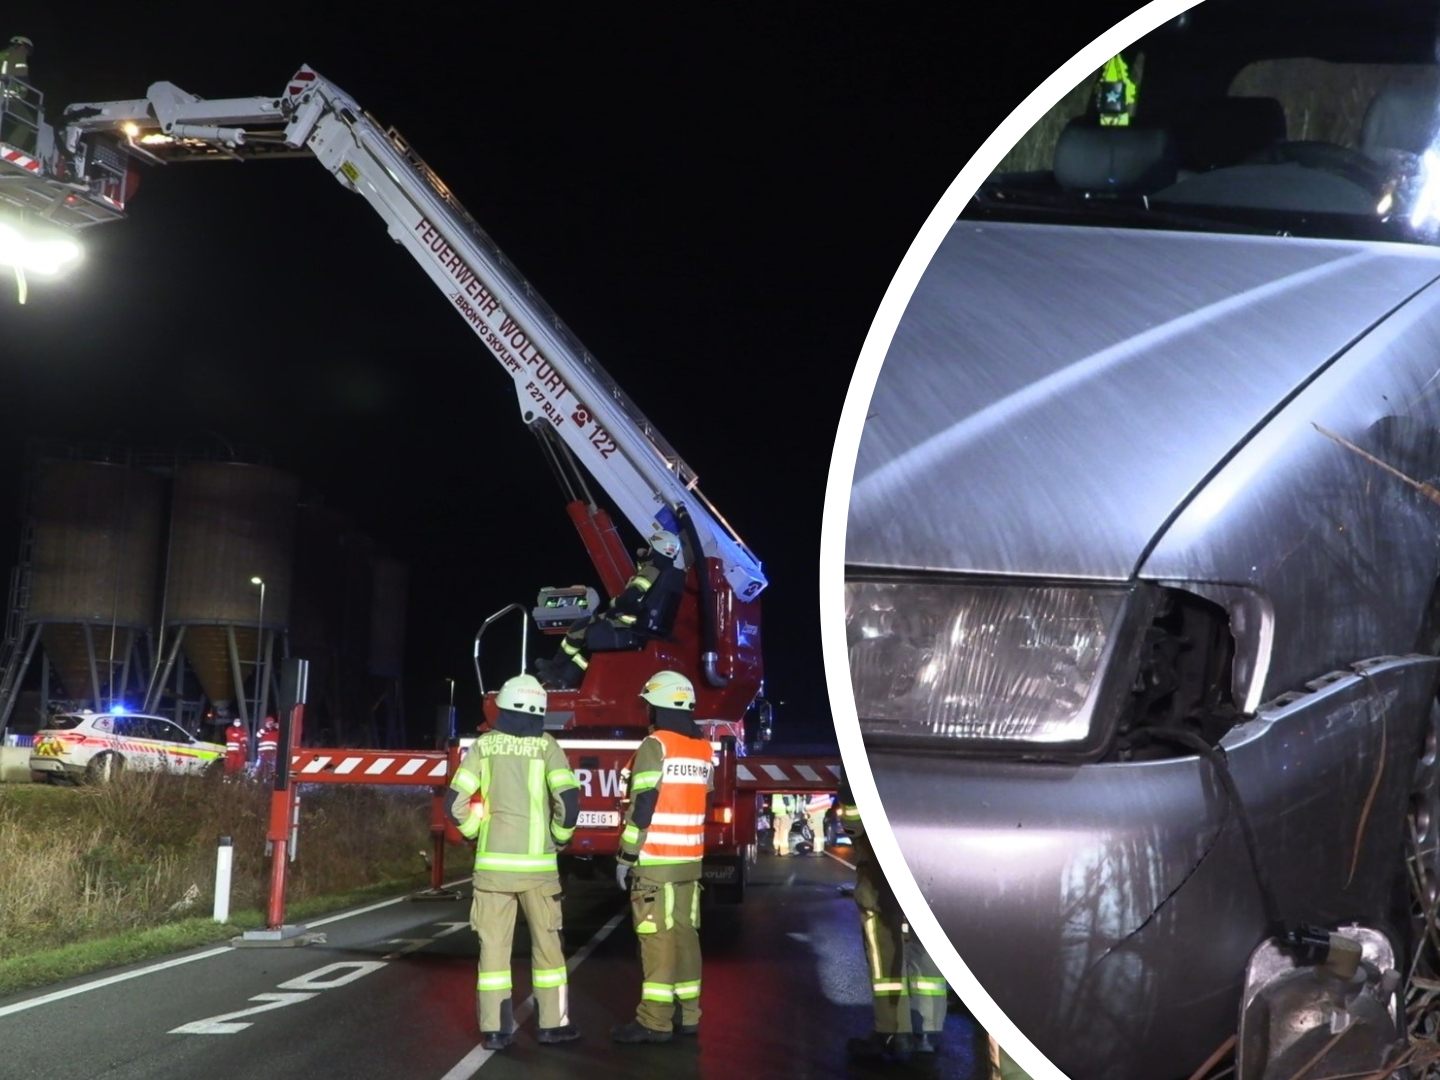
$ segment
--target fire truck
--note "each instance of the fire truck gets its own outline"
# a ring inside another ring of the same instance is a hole
[[[660,527],[683,538],[687,584],[669,638],[646,640],[640,648],[594,653],[577,689],[551,691],[548,725],[566,750],[582,784],[582,819],[566,855],[583,859],[611,857],[617,852],[626,765],[646,731],[647,715],[638,690],[655,670],[671,669],[686,673],[697,689],[697,717],[715,747],[716,790],[706,834],[706,877],[734,899],[743,893],[748,862],[754,855],[758,792],[835,790],[839,760],[745,757],[745,716],[759,701],[763,679],[759,596],[768,584],[759,560],[699,489],[698,477],[459,203],[452,191],[396,130],[381,125],[340,88],[303,65],[277,96],[204,99],[167,82],[153,83],[141,99],[67,105],[57,124],[46,123],[42,94],[19,78],[5,78],[0,109],[0,206],[23,224],[73,234],[123,218],[141,167],[203,161],[245,161],[276,157],[310,157],[326,168],[342,187],[364,199],[479,339],[483,351],[512,381],[522,421],[536,437],[566,493],[569,514],[608,597],[619,595],[635,568],[630,546],[589,485],[598,483],[623,519],[644,538]],[[559,635],[599,605],[596,590],[581,586],[543,590],[533,609],[513,603],[486,619],[474,642],[476,668],[488,723],[494,716],[493,694],[484,684],[480,658],[489,633],[514,614],[521,624],[521,664],[530,664],[529,627]],[[363,764],[327,766],[353,778],[381,777],[398,758],[394,751]],[[303,779],[319,779],[328,767],[302,754],[295,763]],[[51,259],[32,268],[38,272],[59,261],[52,241],[34,242]],[[411,767],[407,779],[444,775],[437,765]],[[25,268],[17,261],[16,276],[24,299]],[[452,770],[464,740],[449,750]]]

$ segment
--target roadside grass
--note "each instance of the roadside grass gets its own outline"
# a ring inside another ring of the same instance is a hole
[[[194,916],[153,927],[124,931],[113,935],[40,950],[0,960],[0,998],[27,989],[107,969],[161,957],[206,945],[223,943],[249,929],[264,926],[264,914],[259,908],[232,912],[228,923],[216,923],[208,916]],[[294,921],[319,916],[425,888],[428,884],[428,875],[423,873],[286,905],[286,919]],[[448,875],[449,881],[465,875],[463,868],[458,875]]]
[[[270,863],[263,850],[270,790],[259,784],[153,773],[134,773],[97,787],[63,788],[25,784],[0,786],[0,994],[224,939],[262,924]],[[302,918],[426,886],[430,793],[422,788],[302,787],[298,856],[289,869],[286,918]],[[211,921],[217,837],[231,835],[234,855],[229,924]],[[446,856],[449,879],[464,875],[468,865],[465,848],[450,848]]]

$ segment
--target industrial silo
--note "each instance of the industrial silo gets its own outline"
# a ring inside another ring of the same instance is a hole
[[[44,457],[35,462],[24,525],[27,540],[21,548],[15,616],[25,629],[6,700],[0,702],[0,728],[4,724],[27,667],[38,651],[43,658],[42,698],[102,709],[142,692],[153,653],[163,533],[165,484],[163,478],[120,463]]]
[[[295,477],[266,466],[228,462],[191,462],[178,467],[174,484],[164,618],[171,649],[179,646],[213,707],[251,722],[257,691],[256,672],[259,668],[259,709],[263,715],[272,700],[273,669],[282,657],[276,638],[288,629],[291,602],[294,534],[299,483]]]

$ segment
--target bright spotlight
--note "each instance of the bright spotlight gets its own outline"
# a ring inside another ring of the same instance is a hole
[[[26,301],[28,276],[33,274],[45,277],[55,277],[76,265],[82,257],[82,248],[77,240],[53,229],[45,232],[34,232],[13,221],[0,221],[0,267],[12,268],[16,280],[20,304]]]
[[[0,266],[9,266],[21,271],[49,276],[58,274],[70,268],[80,260],[82,253],[79,243],[73,239],[62,235],[27,235],[11,224],[0,222]]]

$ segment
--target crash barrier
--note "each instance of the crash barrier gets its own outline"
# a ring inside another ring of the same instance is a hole
[[[288,864],[295,856],[298,840],[299,785],[316,783],[427,786],[432,789],[430,832],[432,838],[431,885],[420,897],[450,898],[456,895],[443,888],[446,833],[445,797],[456,751],[366,750],[297,747],[301,739],[308,684],[308,661],[291,659],[284,663],[281,700],[279,742],[267,834],[271,858],[271,876],[267,901],[266,930],[270,941],[290,936],[284,924],[285,894]]]

